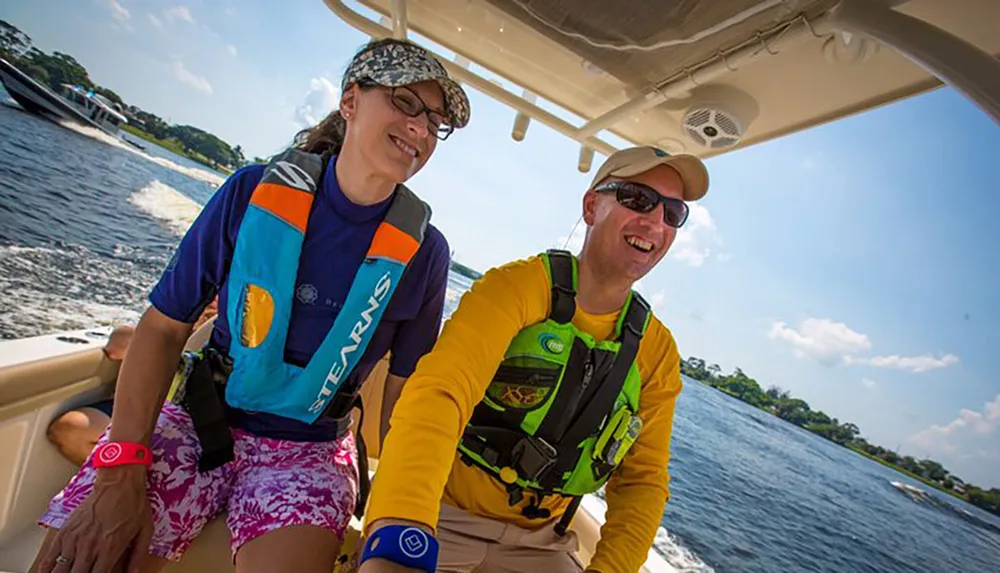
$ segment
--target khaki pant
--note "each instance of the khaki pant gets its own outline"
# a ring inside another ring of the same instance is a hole
[[[438,527],[439,555],[437,573],[581,573],[584,569],[574,553],[578,550],[578,540],[575,532],[569,531],[562,538],[554,532],[554,524],[535,531],[524,529],[517,526],[473,515],[447,504],[442,504]]]

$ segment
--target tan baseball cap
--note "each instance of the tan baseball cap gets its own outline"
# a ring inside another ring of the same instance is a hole
[[[620,150],[611,155],[600,167],[591,184],[592,188],[609,176],[627,178],[647,171],[658,165],[668,165],[679,173],[683,182],[683,200],[688,201],[696,201],[705,196],[708,190],[708,171],[704,164],[698,157],[686,154],[672,155],[658,148],[650,146],[641,146]]]

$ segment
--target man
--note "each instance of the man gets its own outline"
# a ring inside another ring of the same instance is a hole
[[[703,163],[693,156],[673,156],[650,146],[617,151],[603,164],[582,200],[587,233],[578,259],[558,250],[493,269],[473,285],[444,329],[433,351],[423,358],[396,405],[370,497],[361,573],[420,571],[459,572],[580,572],[575,535],[567,529],[580,497],[606,486],[607,519],[588,571],[612,573],[638,572],[645,560],[669,496],[667,467],[675,401],[681,390],[679,354],[671,334],[631,288],[665,256],[689,213],[686,201],[697,201],[707,193],[708,175]]]

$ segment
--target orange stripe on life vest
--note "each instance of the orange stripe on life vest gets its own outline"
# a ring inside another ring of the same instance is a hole
[[[296,228],[304,234],[305,232],[313,198],[312,194],[291,188],[271,183],[261,183],[255,189],[249,202],[273,214]]]
[[[406,265],[419,248],[419,243],[412,237],[391,224],[384,222],[378,226],[368,252],[368,256],[392,258]]]

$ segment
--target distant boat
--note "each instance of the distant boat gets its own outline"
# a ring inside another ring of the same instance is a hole
[[[69,120],[85,127],[93,127],[140,149],[146,148],[123,137],[120,130],[121,124],[128,122],[120,105],[99,94],[77,85],[62,84],[62,96],[58,95],[4,59],[0,58],[0,80],[13,99],[25,110],[42,116],[54,121]]]
[[[915,501],[930,501],[930,497],[927,492],[919,488],[897,481],[890,482],[892,486]]]

